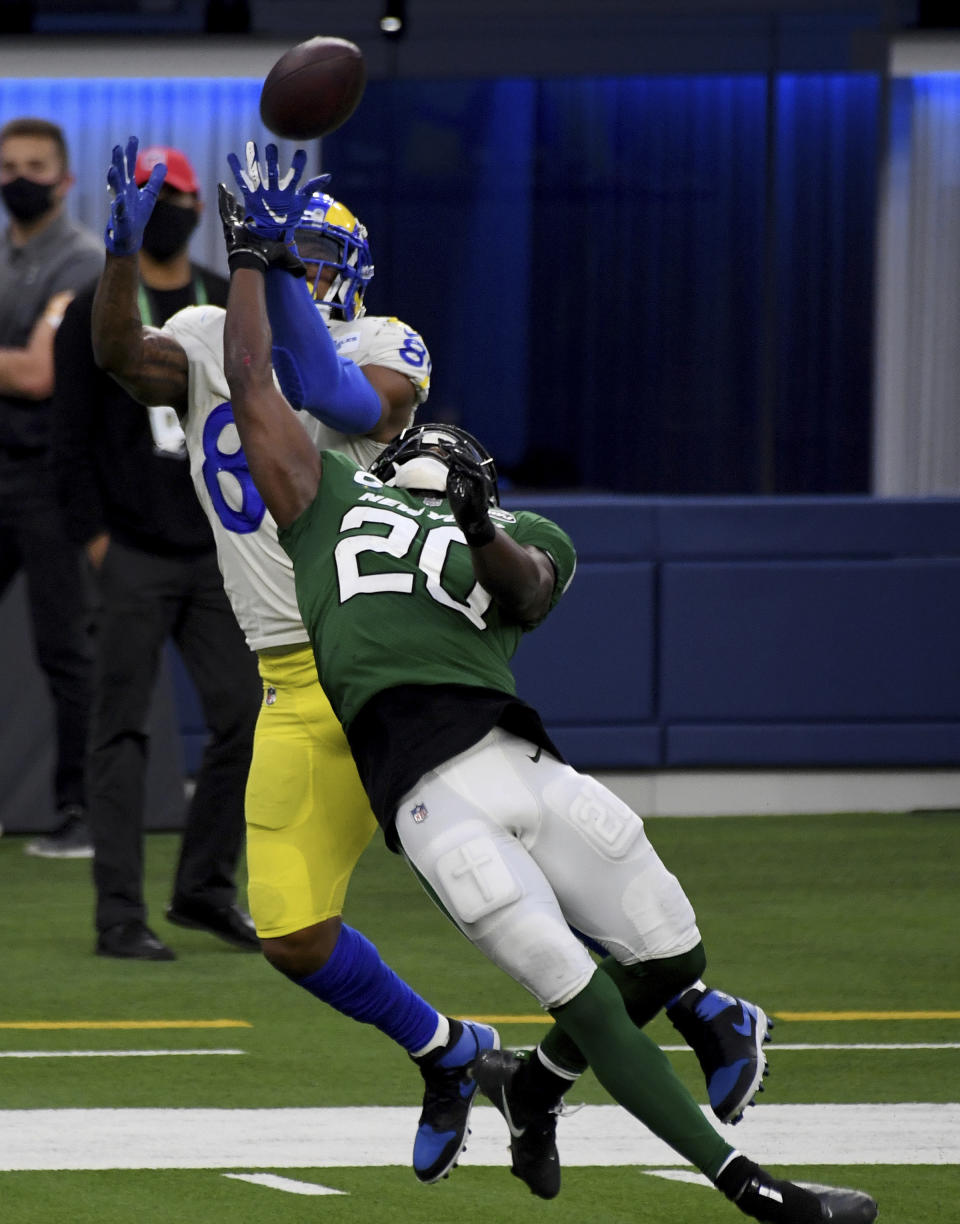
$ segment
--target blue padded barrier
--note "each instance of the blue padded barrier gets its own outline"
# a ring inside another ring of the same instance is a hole
[[[663,766],[688,768],[709,766],[772,767],[808,767],[957,766],[960,762],[960,720],[951,722],[763,724],[759,723],[672,725],[665,729]]]
[[[533,509],[561,523],[578,547],[578,571],[570,590],[542,627],[524,640],[515,662],[519,693],[539,708],[559,747],[581,768],[960,766],[960,498],[876,499],[865,497],[721,498],[647,498],[624,495],[510,494],[504,507]],[[206,730],[183,667],[175,665],[187,762],[198,762]]]
[[[552,519],[572,537],[581,562],[588,560],[653,560],[658,554],[658,505],[656,501],[627,495],[601,494],[578,496],[555,494],[540,494],[523,498],[514,494],[503,496],[502,503],[506,509],[528,509]]]
[[[660,559],[713,557],[732,558],[960,556],[960,504],[954,499],[876,499],[860,497],[812,498],[683,498],[657,501],[657,554]]]
[[[549,722],[548,729],[557,747],[571,763],[581,768],[604,769],[654,769],[660,767],[663,761],[662,732],[660,726],[627,724],[587,726],[573,726]]]
[[[540,628],[525,637],[514,659],[518,693],[541,711],[552,725],[635,724],[654,720],[654,661],[655,653],[654,566],[648,563],[626,562],[620,563],[581,561],[568,592]]]
[[[660,713],[664,722],[716,720],[731,722],[873,719],[960,718],[960,559],[907,561],[666,563],[661,576]]]
[[[581,570],[562,604],[524,648],[524,688],[576,765],[597,768],[907,765],[960,765],[960,503],[957,499],[791,498],[648,498],[544,495],[521,503],[562,523],[578,547]],[[595,557],[617,562],[600,599],[587,599],[570,615],[577,588]],[[650,611],[629,592],[627,575],[638,565],[651,567],[654,607]],[[652,669],[633,670],[630,648],[634,635],[654,635],[655,656]],[[650,682],[649,722],[633,718],[639,686]],[[610,722],[614,711],[630,711],[620,728]],[[620,568],[625,586],[618,588],[614,572]]]

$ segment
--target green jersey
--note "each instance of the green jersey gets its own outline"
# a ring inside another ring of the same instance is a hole
[[[515,684],[509,662],[523,635],[533,624],[523,625],[503,614],[475,578],[468,548],[445,498],[424,496],[389,487],[341,453],[322,452],[323,473],[317,497],[293,523],[279,532],[280,542],[293,561],[299,608],[312,642],[321,683],[345,729],[375,694],[403,685],[463,685],[515,694]],[[493,509],[491,520],[520,544],[537,546],[550,556],[558,575],[550,607],[554,606],[573,577],[576,560],[572,541],[555,523],[531,512]]]

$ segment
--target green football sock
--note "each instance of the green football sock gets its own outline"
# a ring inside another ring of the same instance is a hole
[[[682,990],[699,979],[707,964],[702,942],[689,952],[677,956],[624,966],[608,955],[598,967],[613,980],[623,998],[628,1014],[636,1026],[643,1027],[672,999]],[[587,1059],[560,1026],[556,1024],[540,1043],[540,1047],[554,1064],[572,1072],[581,1073],[586,1069]]]
[[[559,1024],[555,1024],[547,1032],[539,1044],[540,1049],[553,1064],[576,1075],[580,1074],[587,1069],[587,1061],[576,1044]]]
[[[655,1016],[679,993],[699,980],[706,969],[706,959],[702,942],[689,952],[676,956],[647,961],[625,966],[610,957],[604,958],[599,967],[613,979],[623,997],[628,1014],[638,1027],[643,1027]]]
[[[586,1057],[598,1079],[612,1096],[645,1126],[712,1180],[732,1149],[706,1119],[699,1106],[675,1074],[663,1052],[631,1021],[618,988],[606,974],[598,972],[572,1001],[551,1011],[558,1024]]]

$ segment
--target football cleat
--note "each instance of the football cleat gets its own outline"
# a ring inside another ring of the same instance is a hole
[[[502,1113],[510,1133],[511,1173],[526,1184],[533,1194],[545,1199],[552,1199],[560,1192],[561,1170],[556,1144],[556,1122],[562,1107],[562,1101],[551,1108],[532,1110],[521,1103],[514,1088],[514,1080],[524,1061],[520,1055],[509,1051],[483,1051],[472,1070],[480,1089]]]
[[[777,1179],[739,1153],[726,1165],[717,1179],[717,1187],[749,1217],[767,1224],[869,1224],[876,1219],[878,1209],[875,1200],[863,1192],[853,1189],[826,1186],[814,1183],[795,1183]]]
[[[692,988],[679,997],[667,1010],[668,1017],[696,1054],[706,1079],[710,1105],[721,1122],[735,1124],[741,1120],[745,1109],[763,1088],[762,1081],[768,1070],[763,1046],[770,1038],[772,1023],[761,1008],[754,1004],[717,990]]]
[[[460,1023],[451,1020],[451,1041],[441,1049],[416,1060],[425,1083],[422,1108],[413,1150],[413,1166],[416,1177],[422,1184],[431,1184],[447,1176],[465,1147],[469,1132],[468,1121],[478,1086],[470,1073],[470,1066],[482,1051],[499,1048],[499,1034],[491,1026],[469,1021],[461,1022],[459,1034],[454,1027]]]

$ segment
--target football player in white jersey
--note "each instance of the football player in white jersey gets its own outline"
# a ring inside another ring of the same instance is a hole
[[[297,607],[291,562],[277,542],[276,526],[254,486],[239,444],[223,367],[223,309],[188,307],[158,331],[142,325],[137,303],[139,241],[166,171],[161,164],[141,190],[132,179],[138,140],[131,138],[125,149],[116,146],[107,179],[115,193],[107,231],[127,254],[107,255],[92,314],[96,361],[144,405],[172,405],[183,423],[195,488],[214,531],[226,593],[260,667],[264,690],[246,796],[249,907],[267,960],[301,987],[348,1016],[376,1026],[414,1057],[426,1083],[412,1161],[417,1178],[427,1184],[446,1176],[466,1143],[468,1116],[477,1085],[465,1073],[479,1051],[500,1046],[494,1028],[441,1015],[385,965],[372,943],[340,918],[351,872],[377,827],[342,730],[319,684],[312,650]],[[430,358],[421,337],[397,319],[366,315],[363,297],[373,273],[366,230],[349,210],[319,189],[326,180],[300,182],[307,154],[298,150],[292,168],[281,180],[275,146],[267,146],[264,174],[254,145],[247,145],[245,164],[229,156],[251,228],[271,251],[292,231],[304,264],[293,253],[267,274],[277,379],[319,449],[338,449],[365,466],[407,425],[429,392]]]

